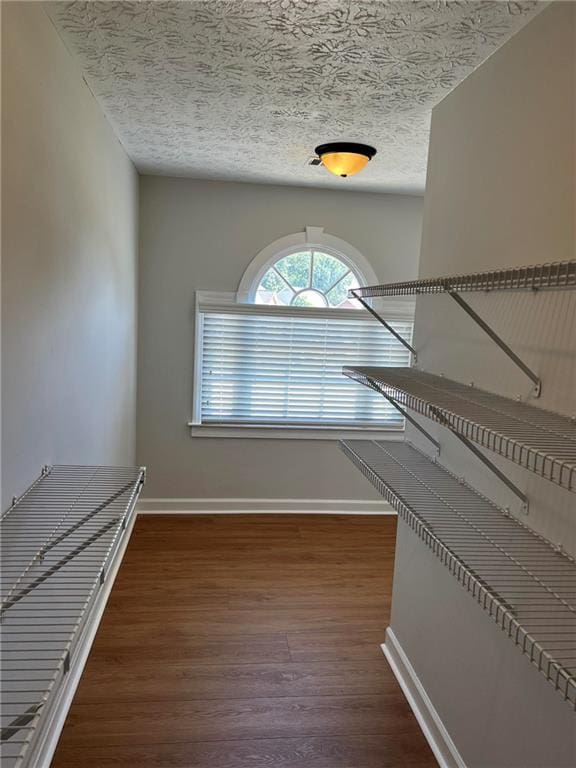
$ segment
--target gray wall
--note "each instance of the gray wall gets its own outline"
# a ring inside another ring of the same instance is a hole
[[[542,12],[438,105],[433,112],[420,267],[422,277],[575,258],[575,27],[576,5],[556,2]],[[562,699],[405,526],[401,525],[397,551],[391,625],[467,765],[479,768],[532,767],[546,768],[576,765],[576,736],[573,713]],[[576,296],[574,292],[531,294],[466,294],[466,298],[543,378],[542,397],[533,404],[568,414],[576,413]],[[510,396],[530,397],[531,384],[446,296],[418,298],[414,339],[424,369]],[[441,428],[428,424],[442,443],[441,462],[501,505],[510,504],[513,513],[554,542],[561,542],[569,552],[576,554],[575,496],[493,455],[489,455],[530,497],[530,513],[524,517],[514,496]],[[428,450],[411,429],[410,438]]]
[[[381,280],[406,279],[416,275],[420,239],[422,199],[417,197],[334,192],[260,185],[213,182],[143,176],[141,182],[138,411],[137,457],[149,469],[146,496],[160,498],[241,498],[350,499],[377,498],[369,485],[340,453],[336,441],[191,437],[186,425],[191,416],[194,323],[193,306],[195,290],[235,291],[248,264],[264,246],[284,235],[301,231],[308,225],[324,227],[325,231],[351,243],[370,261]]]
[[[44,463],[130,463],[134,460],[135,406],[137,219],[138,190],[137,176],[48,18],[41,3],[2,3],[2,481],[2,507],[37,477]]]
[[[468,768],[573,768],[576,763],[576,735],[574,712],[553,687],[504,633],[495,626],[494,621],[465,590],[431,550],[400,520],[398,525],[397,546],[402,553],[402,560],[397,559],[394,575],[393,623],[405,653],[415,665],[421,681],[448,730]],[[424,641],[427,649],[425,659],[421,648]]]
[[[575,7],[568,3],[555,3],[540,14],[438,106],[433,113],[420,268],[422,277],[568,259],[576,255],[575,178],[576,164],[574,26]],[[466,298],[542,379],[542,394],[532,404],[571,415],[576,413],[576,292],[469,294]],[[530,398],[532,384],[447,296],[418,299],[414,341],[420,350],[419,361],[425,369],[513,397]],[[547,538],[562,544],[576,556],[576,527],[574,496],[503,460],[499,464],[533,499],[528,522]],[[446,454],[456,470],[500,503],[520,506],[475,462],[462,463],[461,445],[446,441]]]

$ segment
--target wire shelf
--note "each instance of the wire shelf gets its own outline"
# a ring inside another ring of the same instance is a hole
[[[448,569],[572,707],[576,709],[576,562],[496,506],[408,443],[364,441],[343,441],[341,448],[417,535],[426,543]]]
[[[462,275],[457,275],[362,287],[349,292],[349,298],[361,297],[365,298],[455,292],[555,289],[576,288],[576,260],[495,270]]]
[[[344,374],[371,388],[376,387],[403,405],[452,429],[457,433],[568,490],[576,492],[576,421],[565,416],[491,393],[411,368],[389,368],[352,367],[343,369]]]
[[[142,467],[54,466],[45,470],[40,478],[12,506],[1,518],[0,615],[1,664],[0,762],[4,768],[25,766],[32,746],[70,668],[91,612],[121,543],[124,531],[131,517],[145,475]]]

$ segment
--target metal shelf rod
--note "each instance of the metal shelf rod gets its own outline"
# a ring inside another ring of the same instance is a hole
[[[576,288],[576,259],[561,262],[505,268],[461,275],[455,275],[433,278],[425,278],[409,281],[362,287],[354,290],[364,298],[372,298],[376,297],[443,293],[451,290],[459,292],[484,291],[516,291],[572,289]],[[353,298],[350,291],[348,297]]]

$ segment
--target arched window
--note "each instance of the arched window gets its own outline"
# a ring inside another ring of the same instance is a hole
[[[309,248],[300,250],[281,257],[271,264],[261,279],[256,290],[254,303],[268,305],[302,307],[327,307],[355,309],[359,307],[358,302],[348,299],[348,290],[360,287],[360,280],[355,270],[338,257],[318,249]]]
[[[359,303],[348,299],[348,291],[362,285],[378,284],[378,279],[367,259],[353,246],[342,239],[327,233],[320,227],[307,226],[304,231],[284,236],[265,246],[252,260],[244,273],[237,292],[237,302],[243,304],[262,304],[272,306],[322,308],[360,309]]]
[[[335,436],[346,430],[403,429],[403,418],[384,397],[342,375],[343,366],[408,366],[411,360],[406,349],[370,315],[355,299],[348,299],[348,290],[378,282],[370,264],[352,245],[313,226],[303,232],[285,235],[262,249],[247,266],[236,294],[198,292],[196,299],[196,327],[193,431],[213,436],[225,426],[227,435],[249,435],[269,436],[291,434],[310,437],[312,427],[322,439]],[[396,308],[386,318],[399,334],[410,342],[412,321]]]

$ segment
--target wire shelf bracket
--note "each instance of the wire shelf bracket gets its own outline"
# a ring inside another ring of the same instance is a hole
[[[466,437],[457,432],[450,423],[437,408],[431,406],[431,412],[435,414],[437,421],[450,430],[451,433],[471,452],[502,482],[519,498],[522,503],[522,510],[527,515],[529,511],[529,500],[525,493],[522,491],[491,461]]]
[[[354,298],[379,322],[407,349],[410,351],[413,357],[414,363],[417,363],[417,353],[414,347],[408,342],[377,312],[360,296],[358,290],[353,289],[349,291],[349,298]]]
[[[576,710],[576,562],[571,558],[408,443],[358,440],[340,442],[343,451],[458,581],[529,660],[540,671],[572,708]]]
[[[542,385],[541,380],[538,375],[527,366],[524,362],[510,347],[470,306],[457,292],[450,290],[446,292],[508,357],[533,383],[532,395],[537,398],[541,395]]]
[[[398,400],[393,397],[387,392],[383,390],[380,386],[369,377],[365,377],[365,379],[362,383],[371,388],[386,399],[399,413],[423,435],[433,444],[438,454],[441,452],[441,445],[431,434],[428,430],[427,430],[399,404]]]
[[[576,492],[576,421],[568,417],[527,404],[411,368],[395,368],[345,367],[343,373],[353,379],[384,392],[404,406],[446,427],[464,443],[512,489],[523,503],[527,502],[525,495],[509,481],[490,461],[484,454],[474,449],[477,444],[572,492]]]

